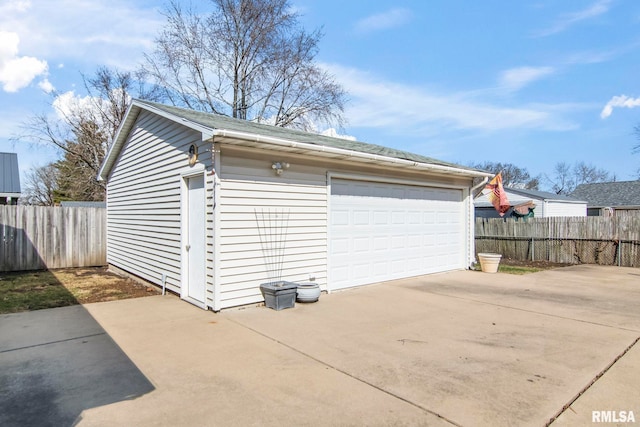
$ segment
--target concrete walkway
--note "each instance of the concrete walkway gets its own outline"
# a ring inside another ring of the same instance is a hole
[[[319,302],[277,312],[260,306],[218,313],[204,312],[170,295],[87,305],[87,309],[156,389],[136,399],[84,410],[78,424],[84,426],[125,425],[148,426],[207,425],[343,425],[542,426],[554,419],[557,426],[591,425],[592,411],[632,411],[640,423],[640,309],[640,270],[629,268],[578,266],[520,276],[462,271],[386,283],[322,296]]]

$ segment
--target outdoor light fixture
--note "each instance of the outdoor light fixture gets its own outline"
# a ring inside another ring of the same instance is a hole
[[[193,167],[196,163],[198,158],[198,148],[195,144],[191,144],[189,148],[188,155],[188,164]]]
[[[283,162],[273,162],[272,164],[272,168],[275,172],[277,175],[281,175],[283,173],[284,169],[288,169],[290,167],[289,163]]]

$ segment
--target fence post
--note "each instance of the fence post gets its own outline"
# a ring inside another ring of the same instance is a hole
[[[535,250],[534,237],[531,237],[531,261],[535,261]]]

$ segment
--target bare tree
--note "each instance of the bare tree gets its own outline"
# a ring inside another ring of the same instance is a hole
[[[577,162],[572,166],[565,162],[557,162],[554,168],[554,172],[552,176],[546,176],[546,180],[550,184],[552,191],[557,194],[570,195],[578,185],[589,183],[606,182],[611,180],[615,177],[612,174],[605,170],[584,162]]]
[[[577,185],[573,179],[571,172],[571,168],[569,164],[565,162],[558,162],[554,167],[553,174],[551,177],[545,176],[551,187],[552,191],[558,194],[568,194],[572,192]]]
[[[156,99],[156,94],[153,89],[149,92],[136,75],[100,66],[93,77],[83,77],[88,96],[81,98],[55,93],[52,105],[57,115],[37,114],[28,119],[22,126],[22,134],[14,138],[23,141],[43,143],[56,147],[62,154],[62,159],[52,165],[59,170],[58,192],[61,200],[104,200],[104,183],[95,182],[98,172],[107,150],[112,142],[129,106],[132,94],[145,99]]]
[[[107,136],[108,146],[112,142],[118,129],[124,118],[131,101],[132,96],[143,99],[152,100],[157,100],[161,98],[160,90],[157,86],[145,84],[146,76],[142,70],[134,72],[118,70],[102,66],[98,68],[93,76],[83,76],[84,85],[88,95],[87,99],[91,104],[89,109],[92,114],[91,121],[98,123],[103,133]]]
[[[143,69],[163,91],[164,97],[174,104],[197,110],[227,115],[241,119],[309,130],[313,130],[317,122],[340,126],[344,124],[343,112],[346,93],[330,74],[314,63],[319,41],[322,35],[320,31],[308,33],[298,25],[298,16],[291,7],[288,0],[210,0],[215,10],[207,15],[201,15],[190,9],[185,10],[174,0],[166,10],[166,26],[156,40],[156,50],[147,57]]]
[[[55,203],[55,193],[57,188],[58,172],[57,168],[52,164],[39,167],[35,167],[26,173],[25,178],[25,183],[20,200],[21,203],[30,205],[53,206]]]
[[[486,162],[472,163],[469,166],[490,172],[494,174],[502,173],[503,186],[509,187],[534,190],[538,189],[540,180],[538,176],[531,177],[526,168],[522,168],[510,163],[493,162],[485,161]]]

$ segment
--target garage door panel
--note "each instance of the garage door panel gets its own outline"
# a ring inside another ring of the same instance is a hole
[[[371,251],[370,244],[371,238],[367,237],[359,237],[353,239],[353,251],[356,253],[369,252]]]
[[[370,211],[366,210],[358,210],[353,213],[353,225],[358,226],[366,226],[370,225]]]
[[[331,211],[331,226],[349,226],[350,212],[346,209],[337,209],[337,208]]]
[[[333,179],[331,187],[330,272],[331,288],[336,289],[463,267],[464,237],[465,224],[461,190],[342,180]]]
[[[338,255],[336,256],[348,255],[349,251],[349,238],[336,238],[332,239],[331,250],[331,255]]]
[[[421,236],[418,234],[412,234],[408,236],[408,247],[411,248],[420,248],[421,246]]]
[[[389,246],[389,242],[390,238],[389,236],[377,236],[373,237],[373,250],[376,252],[382,252],[386,251]]]
[[[385,276],[389,274],[389,262],[385,261],[378,261],[380,262],[376,262],[373,266],[373,269],[374,275],[379,276]]]

